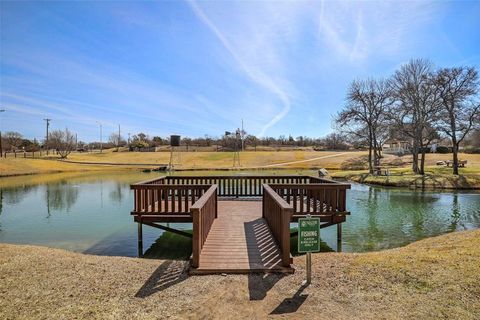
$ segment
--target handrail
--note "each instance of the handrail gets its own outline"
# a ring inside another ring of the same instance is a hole
[[[175,214],[190,214],[190,208],[197,200],[201,198],[206,191],[212,186],[210,185],[169,185],[157,184],[148,185],[143,184],[141,185],[132,185],[131,187],[134,191],[134,208],[131,214],[136,215]]]
[[[192,258],[192,266],[197,269],[199,265],[200,256],[202,249],[212,225],[215,218],[217,218],[218,209],[217,200],[217,185],[212,185],[203,195],[203,196],[199,199],[191,206],[190,211],[192,216],[193,224]]]
[[[272,184],[288,183],[293,184],[305,184],[312,183],[313,178],[317,183],[321,183],[321,179],[304,175],[278,175],[273,176],[251,175],[234,176],[224,175],[218,175],[214,176],[170,176],[165,178],[165,183],[170,185],[171,184],[218,184],[218,195],[222,197],[259,197],[263,195],[262,183]]]
[[[317,177],[310,176],[310,183],[338,183],[337,181],[330,179],[323,178]]]
[[[157,184],[163,184],[165,181],[166,176],[162,176],[147,180],[132,184],[131,187],[133,186],[140,185]]]
[[[283,199],[267,184],[263,184],[263,203],[262,214],[270,228],[274,237],[280,248],[282,256],[282,265],[288,267],[289,267],[292,262],[290,254],[290,223],[293,213],[293,208],[291,204],[289,204]]]
[[[273,190],[277,193],[288,203],[293,205],[293,210],[295,215],[303,215],[307,214],[318,215],[331,215],[338,214],[342,215],[347,214],[346,209],[346,190],[351,188],[350,184],[338,183],[316,183],[312,184],[305,184],[301,185],[287,184],[282,184],[270,185]]]

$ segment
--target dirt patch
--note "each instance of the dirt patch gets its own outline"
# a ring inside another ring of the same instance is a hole
[[[186,262],[178,261],[94,256],[35,246],[0,245],[0,319],[153,319],[159,318],[224,319],[239,318],[258,319],[274,317],[329,319],[403,319],[407,318],[428,319],[474,319],[480,312],[480,230],[455,233],[424,240],[402,248],[372,253],[357,254],[331,253],[315,254],[313,258],[313,280],[310,286],[303,288],[301,284],[305,274],[304,257],[295,257],[296,274],[288,276],[272,275],[186,276]]]

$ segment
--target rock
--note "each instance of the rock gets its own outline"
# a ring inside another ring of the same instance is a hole
[[[329,175],[329,172],[324,168],[322,168],[318,170],[318,173],[320,177],[327,176]]]

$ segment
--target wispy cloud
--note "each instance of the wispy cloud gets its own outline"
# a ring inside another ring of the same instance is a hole
[[[2,45],[0,65],[1,86],[0,99],[3,108],[10,109],[2,116],[39,123],[36,127],[5,120],[3,130],[18,130],[33,135],[43,132],[43,117],[56,118],[55,125],[83,130],[96,140],[97,132],[96,119],[113,128],[117,123],[130,132],[143,131],[152,135],[167,135],[174,132],[190,136],[215,135],[236,128],[244,118],[247,132],[261,136],[286,134],[319,136],[330,132],[330,116],[342,106],[348,82],[357,77],[375,77],[388,75],[402,62],[414,57],[429,57],[435,62],[455,64],[459,61],[478,64],[478,42],[475,32],[480,24],[473,13],[469,15],[464,12],[477,7],[469,3],[368,1],[227,1],[200,1],[186,2],[114,2],[57,6],[46,6],[33,2],[18,4],[11,1],[2,6]],[[469,16],[471,20],[459,21],[459,16]],[[455,13],[459,7],[464,11]]]
[[[253,81],[276,96],[284,107],[268,121],[262,128],[258,134],[260,136],[264,136],[269,128],[271,127],[287,115],[291,108],[291,102],[289,94],[277,81],[265,71],[260,68],[256,62],[249,61],[249,57],[244,56],[240,53],[238,48],[234,46],[228,38],[207,15],[195,1],[189,1],[190,6],[195,14],[214,34],[233,58],[245,75],[249,77]]]
[[[428,24],[438,18],[438,8],[442,5],[434,2],[333,2],[321,1],[318,19],[318,38],[321,44],[331,51],[330,58],[345,59],[354,65],[366,61],[371,62],[371,58],[375,56],[397,56],[408,50],[419,36],[415,34],[422,25]]]

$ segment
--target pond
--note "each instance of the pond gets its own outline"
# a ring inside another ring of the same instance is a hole
[[[79,252],[103,255],[137,256],[137,241],[136,226],[130,213],[133,205],[133,195],[128,186],[132,183],[155,177],[158,173],[121,172],[117,173],[69,173],[0,178],[0,242],[8,243],[42,245]],[[480,193],[427,191],[376,187],[354,184],[347,194],[347,208],[351,213],[343,227],[343,239],[341,248],[337,247],[335,227],[322,229],[323,250],[335,250],[349,252],[374,251],[402,246],[420,239],[455,231],[480,227]],[[182,258],[189,256],[191,248],[190,239],[145,226],[143,238],[146,257],[171,258]],[[174,228],[192,229],[190,224],[169,224]],[[306,172],[269,171],[268,174],[314,173]],[[248,174],[234,172],[218,172],[208,174]],[[197,175],[209,173],[203,172],[190,172],[181,174]],[[249,174],[267,174],[264,170]]]

